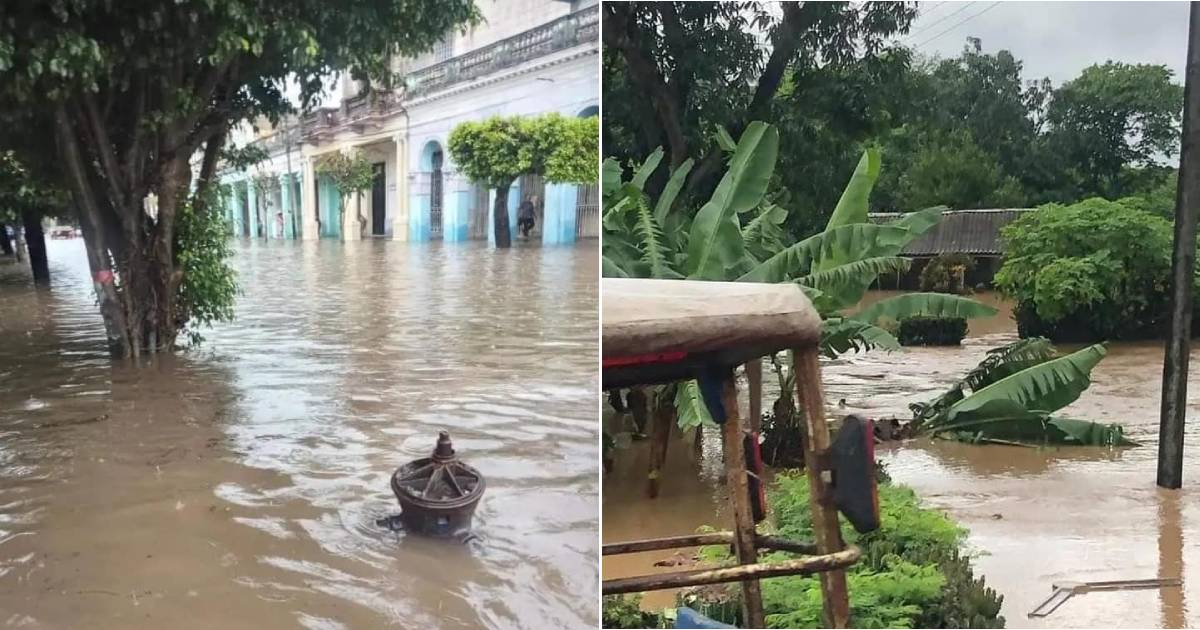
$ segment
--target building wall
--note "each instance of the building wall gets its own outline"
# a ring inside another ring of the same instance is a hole
[[[445,190],[450,197],[443,202],[444,234],[466,234],[471,215],[480,213],[476,206],[485,198],[474,184],[463,183],[447,147],[449,133],[460,123],[495,116],[531,116],[554,112],[574,117],[594,109],[599,104],[599,80],[595,55],[571,50],[557,56],[560,62],[547,66],[544,58],[500,73],[495,77],[483,77],[481,87],[453,86],[442,94],[433,94],[409,105],[409,188],[414,212],[428,212],[428,167],[422,160],[422,152],[430,142],[436,142],[444,149]],[[570,212],[574,212],[574,195],[549,189],[541,195],[543,203],[571,203]],[[509,199],[510,229],[516,234],[516,209],[522,196],[519,186],[514,186]],[[573,219],[567,224],[550,211],[555,226],[574,235]],[[410,232],[411,240],[423,240],[427,234]],[[427,225],[427,220],[413,217],[412,226]],[[459,222],[447,223],[448,218],[458,218]],[[488,228],[489,239],[494,238],[494,231]]]

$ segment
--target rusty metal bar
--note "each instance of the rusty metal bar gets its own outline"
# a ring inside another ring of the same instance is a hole
[[[802,558],[776,563],[757,563],[714,569],[703,569],[606,580],[602,582],[602,595],[610,595],[740,581],[744,584],[757,584],[757,580],[764,578],[817,573],[825,575],[833,571],[840,571],[856,562],[862,554],[857,547],[851,546],[836,553]],[[755,628],[764,627],[763,622],[748,621],[744,627]]]
[[[795,349],[795,367],[797,398],[805,418],[801,425],[804,430],[803,440],[804,456],[810,487],[810,500],[815,541],[821,554],[836,554],[844,548],[837,511],[830,498],[831,472],[821,461],[827,457],[831,442],[826,420],[817,348]],[[849,624],[849,602],[845,572],[839,569],[820,573],[823,605],[824,625],[830,628],[846,628]]]
[[[603,556],[651,551],[712,545],[729,545],[733,543],[734,533],[729,531],[689,535],[675,536],[605,544],[602,548]],[[793,541],[775,536],[759,534],[755,538],[757,547],[815,556],[818,547],[813,543]]]

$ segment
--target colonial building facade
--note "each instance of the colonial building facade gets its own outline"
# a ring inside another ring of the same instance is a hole
[[[469,181],[454,164],[447,147],[448,135],[458,123],[495,116],[536,115],[553,112],[568,116],[598,116],[599,90],[598,56],[599,20],[597,0],[480,0],[484,22],[470,30],[449,32],[435,48],[414,59],[397,60],[396,69],[404,78],[402,88],[390,93],[362,94],[353,80],[342,81],[341,103],[286,122],[252,139],[269,154],[269,159],[244,173],[226,170],[221,180],[230,186],[225,213],[235,234],[260,238],[347,239],[378,237],[407,241],[493,239],[491,192]],[[509,224],[515,235],[517,207],[526,200],[532,203],[538,216],[532,236],[547,244],[561,244],[599,235],[597,185],[545,184],[536,176],[525,176],[509,192]],[[317,163],[332,151],[360,150],[375,166],[373,187],[356,198],[343,199],[331,181],[318,173]]]

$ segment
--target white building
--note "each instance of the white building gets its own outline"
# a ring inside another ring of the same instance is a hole
[[[450,131],[461,122],[494,116],[533,115],[556,112],[569,116],[597,116],[599,99],[599,14],[596,0],[479,0],[484,22],[468,31],[452,31],[430,51],[414,59],[398,60],[396,68],[405,78],[404,87],[390,94],[362,95],[352,81],[343,81],[340,105],[321,109],[259,137],[256,141],[269,151],[271,159],[246,173],[224,172],[223,181],[234,185],[226,210],[237,234],[270,238],[340,238],[381,237],[417,241],[436,239],[452,241],[493,238],[488,190],[473,184],[457,171],[446,147]],[[596,186],[543,185],[538,177],[526,176],[509,193],[510,227],[516,232],[515,212],[522,199],[534,200],[539,216],[533,235],[548,244],[571,243],[578,237],[597,237],[599,222]],[[376,184],[341,213],[343,200],[331,182],[316,173],[315,165],[324,154],[353,148],[361,151],[377,166]]]

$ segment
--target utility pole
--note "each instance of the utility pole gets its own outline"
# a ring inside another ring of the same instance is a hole
[[[1182,484],[1183,449],[1192,313],[1192,288],[1194,277],[1198,205],[1200,201],[1200,41],[1200,3],[1190,2],[1190,11],[1180,164],[1175,215],[1170,308],[1170,333],[1164,358],[1162,403],[1161,407],[1157,477],[1157,485],[1177,490]]]

